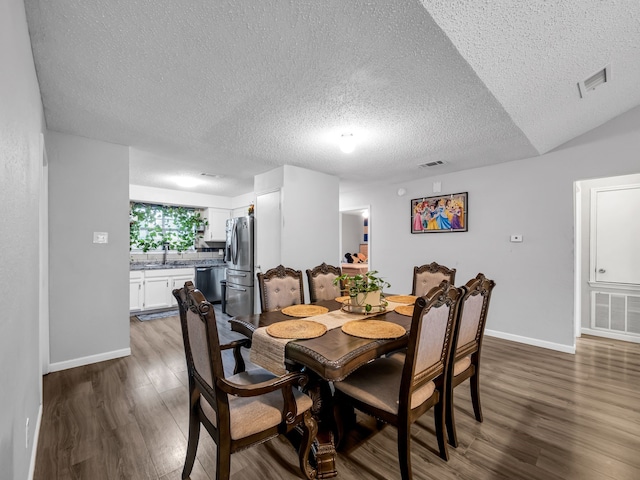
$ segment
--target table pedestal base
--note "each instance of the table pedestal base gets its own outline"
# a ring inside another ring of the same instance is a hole
[[[332,478],[337,476],[336,464],[335,460],[336,454],[334,435],[333,398],[330,384],[310,370],[305,370],[309,377],[309,381],[306,387],[306,391],[313,401],[313,405],[311,410],[318,423],[318,431],[316,440],[312,445],[312,453],[315,459],[318,475],[318,479],[323,479]]]
[[[331,432],[323,432],[318,434],[316,442],[313,443],[312,448],[312,453],[315,457],[317,472],[317,479],[323,479],[332,478],[337,476],[337,472],[335,462],[336,451],[334,445],[333,436]],[[327,436],[327,433],[329,438],[322,438]]]

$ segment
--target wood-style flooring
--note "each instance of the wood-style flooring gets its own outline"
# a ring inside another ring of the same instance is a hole
[[[475,422],[466,382],[454,391],[459,448],[450,450],[450,460],[446,463],[437,456],[431,411],[412,428],[412,462],[414,479],[578,479],[640,480],[640,345],[586,336],[578,340],[576,356],[486,337],[482,360],[481,389],[484,423]],[[69,479],[179,479],[185,457],[188,416],[187,377],[178,317],[143,322],[130,318],[132,356],[50,374],[44,377],[44,403],[34,479],[42,480]],[[374,479],[383,480],[399,479],[395,428],[388,426],[379,427],[374,420],[359,414],[357,428],[348,436],[346,449],[337,456],[338,478],[346,480]],[[296,454],[286,439],[279,438],[232,456],[232,479],[299,479]],[[215,479],[215,446],[203,428],[192,479]],[[223,342],[236,337],[218,309],[218,322]]]

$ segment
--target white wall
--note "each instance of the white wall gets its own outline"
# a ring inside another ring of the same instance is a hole
[[[204,194],[191,192],[136,185],[129,185],[129,199],[133,201],[163,204],[168,205],[175,205],[198,208],[211,208],[232,209],[232,199],[228,197]]]
[[[19,0],[0,1],[0,204],[2,208],[0,227],[0,291],[0,386],[0,476],[4,479],[27,479],[35,454],[34,437],[40,416],[40,390],[41,380],[39,350],[39,197],[42,160],[40,135],[44,128],[40,94],[33,62],[23,2]],[[31,419],[28,430],[29,442],[25,449],[25,427],[27,418]]]
[[[49,131],[47,135],[47,149],[49,162],[50,222],[50,343],[51,369],[58,370],[118,357],[129,354],[129,196],[129,147]],[[108,232],[108,244],[93,244],[93,232]]]
[[[340,210],[371,203],[370,221],[377,226],[371,254],[376,260],[376,268],[392,285],[389,291],[407,294],[411,288],[412,266],[435,261],[457,269],[456,283],[462,284],[481,271],[497,282],[488,319],[487,333],[564,351],[573,351],[575,343],[573,322],[574,278],[573,184],[576,180],[640,172],[638,153],[640,149],[640,106],[543,156],[408,182],[383,188],[345,192],[341,196]],[[440,234],[411,234],[406,213],[411,199],[432,195],[432,181],[442,181],[442,193],[469,192],[468,232]],[[524,243],[509,243],[510,234],[523,234]],[[399,186],[406,188],[408,194],[401,198],[395,194]]]
[[[282,195],[282,208],[283,226],[281,238],[282,262],[286,266],[304,271],[322,263],[335,264],[338,260],[336,256],[339,249],[339,181],[337,177],[297,167],[284,166],[284,185]]]
[[[364,220],[361,215],[345,214],[341,214],[342,226],[342,240],[341,251],[342,257],[347,253],[358,253],[360,244],[363,243],[364,225]]]

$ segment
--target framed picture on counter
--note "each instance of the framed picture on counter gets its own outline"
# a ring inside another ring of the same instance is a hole
[[[426,233],[435,233],[464,232],[468,231],[468,192],[454,194],[417,198],[411,200],[411,234]]]

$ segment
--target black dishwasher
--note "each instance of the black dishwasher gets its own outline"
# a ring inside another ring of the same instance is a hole
[[[226,265],[214,265],[208,266],[196,267],[196,275],[195,282],[196,286],[210,303],[221,303],[222,297],[221,280],[224,280],[226,276]]]

